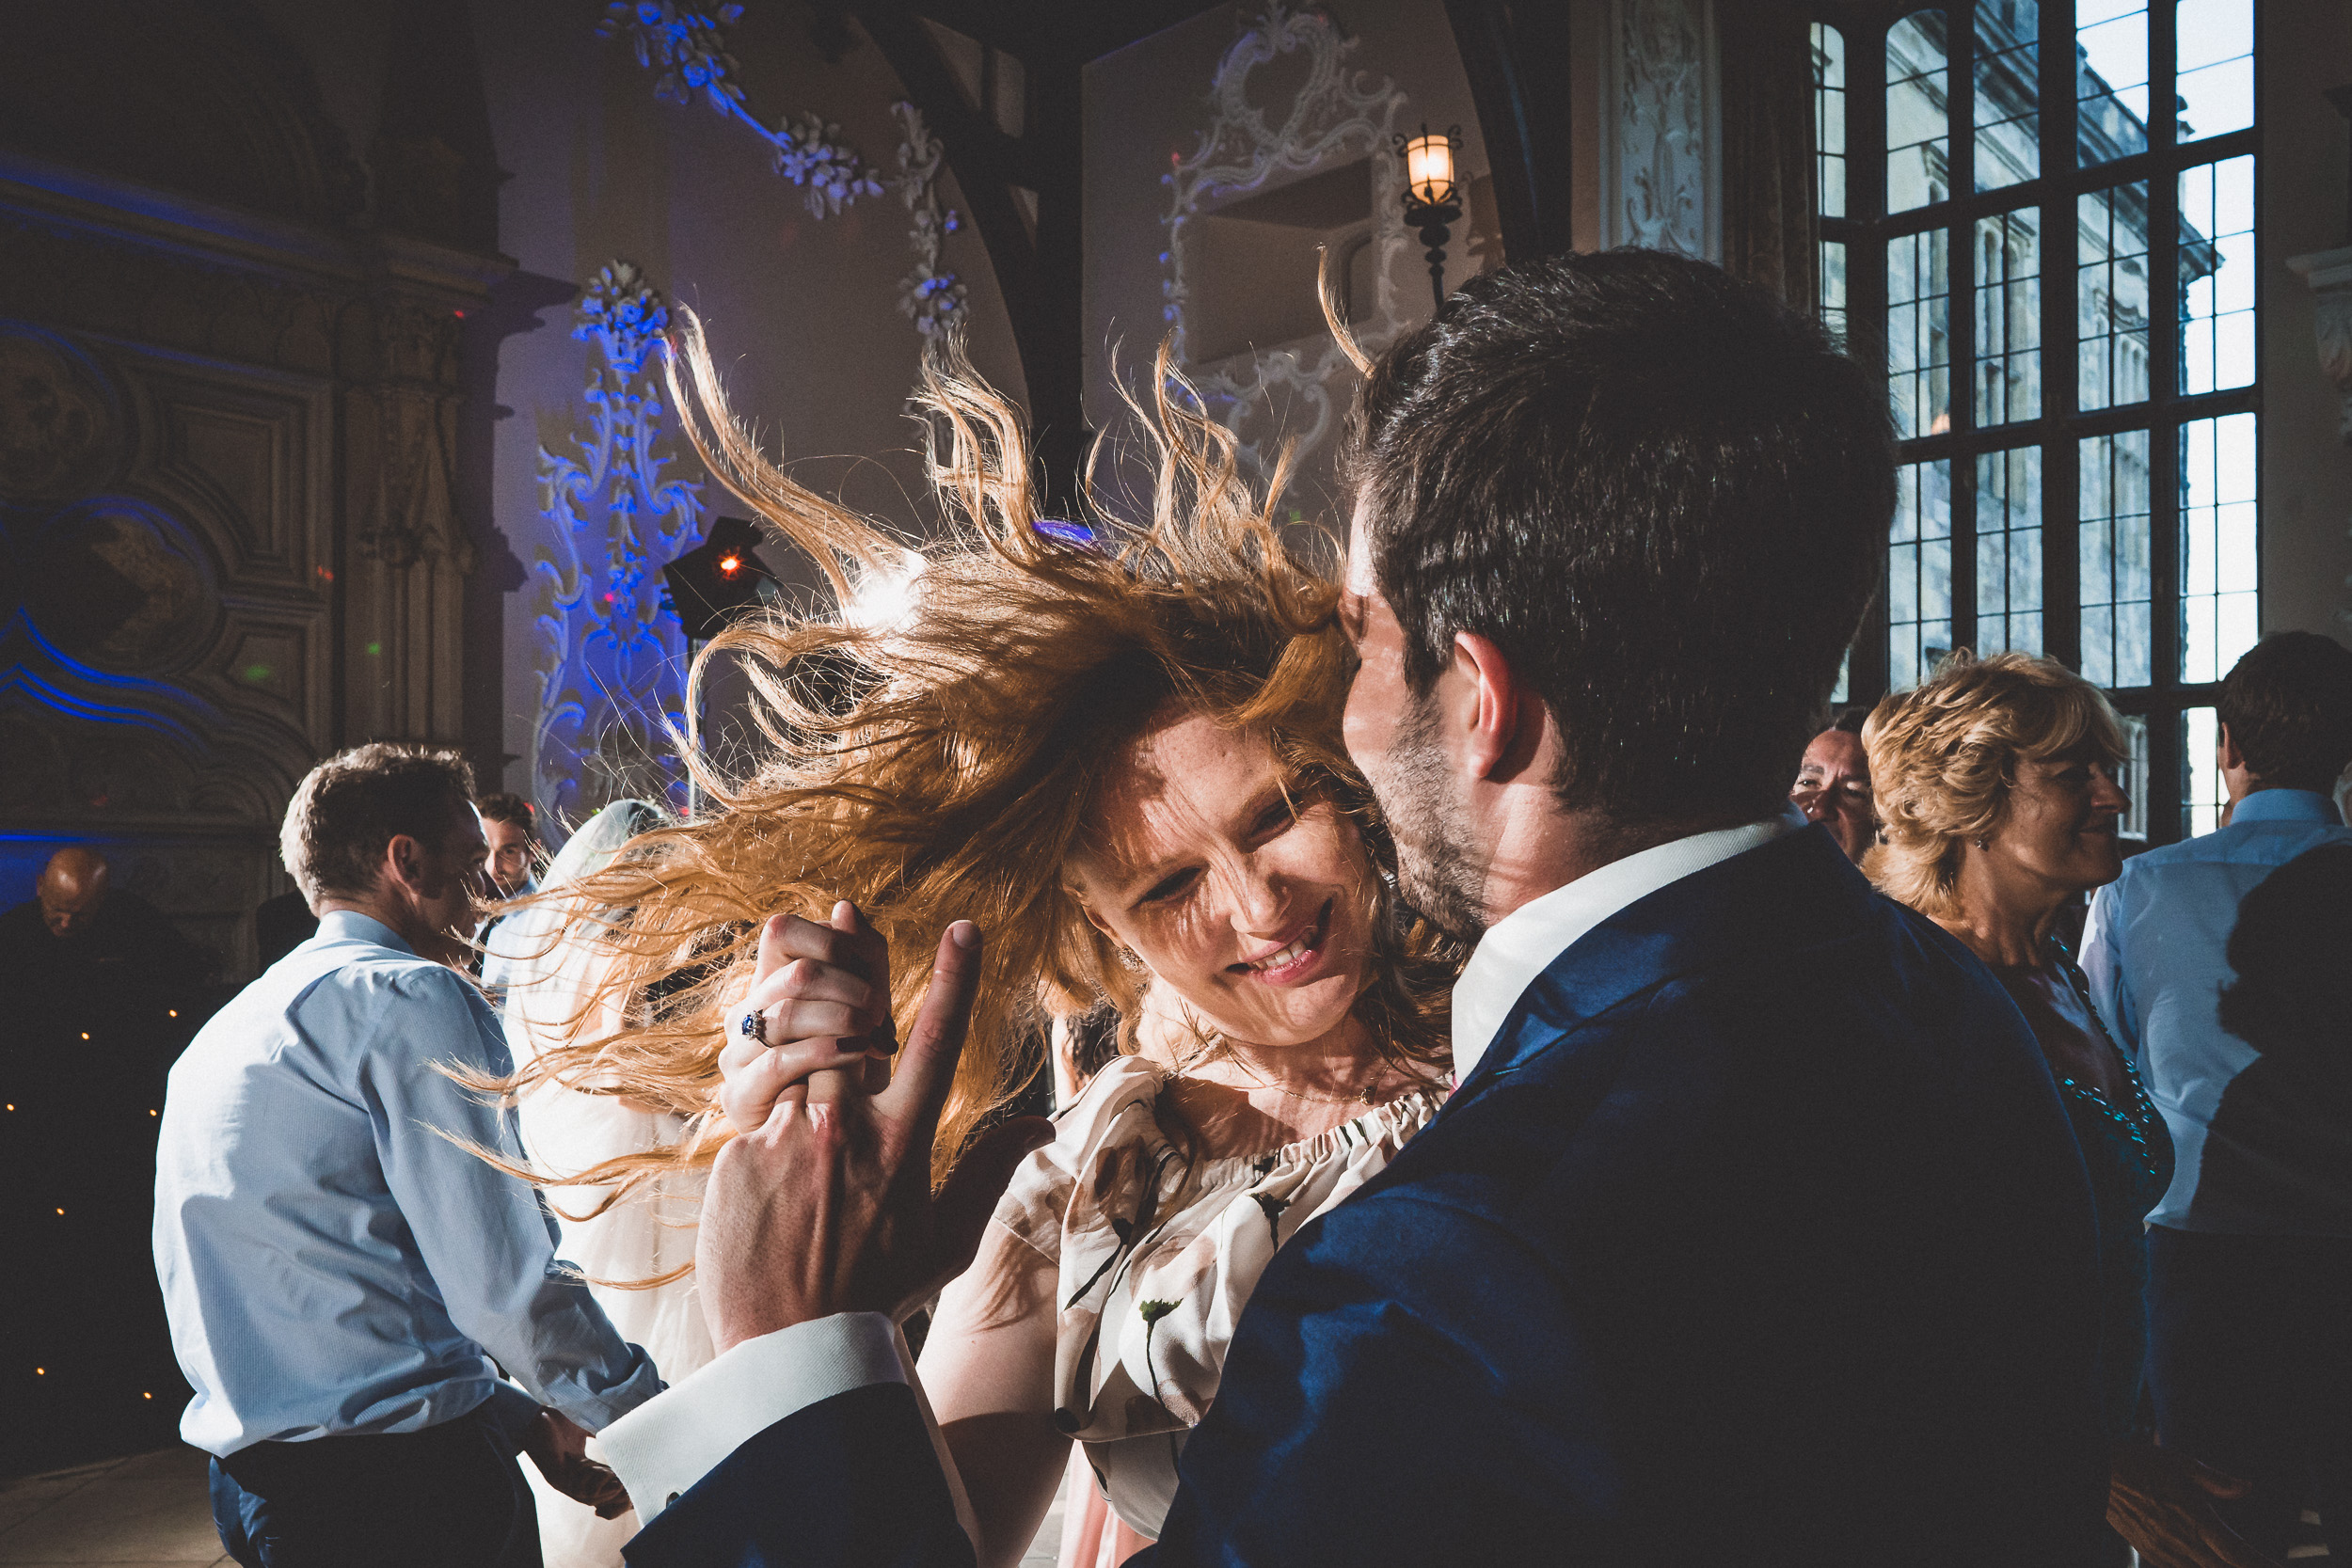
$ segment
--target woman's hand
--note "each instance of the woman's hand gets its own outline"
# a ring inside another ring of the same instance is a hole
[[[2253,1547],[2225,1523],[2213,1507],[2214,1499],[2243,1497],[2249,1485],[2175,1450],[2135,1442],[2118,1449],[2113,1465],[2107,1510],[2108,1524],[2137,1550],[2145,1568],[2280,1568],[2274,1560]]]
[[[866,1092],[877,1093],[889,1083],[893,1038],[886,942],[847,900],[833,910],[830,925],[821,926],[796,915],[771,916],[761,931],[752,988],[742,1001],[725,1010],[728,1038],[719,1060],[724,1079],[720,1104],[730,1124],[739,1132],[762,1127],[780,1100],[806,1098],[808,1079],[817,1072],[857,1067]],[[759,1038],[743,1036],[740,1022],[749,1011],[762,1020]]]

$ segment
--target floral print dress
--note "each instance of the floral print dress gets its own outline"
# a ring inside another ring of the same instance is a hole
[[[1131,1055],[1111,1061],[1060,1117],[1057,1139],[1026,1159],[996,1211],[996,1222],[1057,1266],[1055,1422],[1079,1442],[1097,1484],[1122,1523],[1155,1538],[1175,1493],[1177,1455],[1215,1397],[1227,1346],[1246,1301],[1274,1252],[1310,1220],[1346,1198],[1380,1170],[1439,1107],[1439,1093],[1413,1091],[1314,1137],[1262,1154],[1201,1160],[1191,1180],[1152,1111],[1168,1080],[1166,1070]]]

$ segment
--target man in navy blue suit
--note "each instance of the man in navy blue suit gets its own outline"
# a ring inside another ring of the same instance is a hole
[[[1706,264],[1649,252],[1554,259],[1475,278],[1375,366],[1356,408],[1347,471],[1357,496],[1343,615],[1359,656],[1346,737],[1393,824],[1407,896],[1477,946],[1454,996],[1457,1090],[1439,1117],[1357,1196],[1302,1230],[1265,1271],[1234,1338],[1215,1406],[1186,1445],[1157,1563],[1479,1563],[2075,1566],[2090,1560],[2106,1485],[2099,1425],[2095,1223],[2083,1165],[2039,1050],[1996,982],[1937,927],[1874,895],[1827,833],[1784,815],[1786,785],[1879,576],[1896,483],[1883,394],[1804,317]],[[969,1251],[1019,1142],[1009,1134],[932,1200],[925,1160],[968,1006],[980,934],[961,924],[943,940],[931,991],[891,1087],[876,1098],[826,1073],[719,1157],[697,1255],[720,1360],[608,1431],[606,1449],[650,1522],[627,1551],[632,1563],[970,1563],[973,1554],[890,1326]]]

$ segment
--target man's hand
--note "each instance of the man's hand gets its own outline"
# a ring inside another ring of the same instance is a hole
[[[941,938],[930,989],[886,1089],[868,1092],[866,1062],[833,1039],[787,1042],[771,1053],[733,1064],[724,1109],[740,1134],[720,1151],[706,1192],[696,1258],[704,1310],[718,1351],[786,1327],[847,1311],[876,1311],[900,1321],[970,1262],[985,1225],[1022,1155],[1053,1135],[1050,1123],[1026,1117],[993,1130],[963,1160],[934,1199],[930,1187],[930,1150],[961,1051],[979,978],[981,936],[970,923],[958,921]],[[750,1070],[757,1061],[792,1060],[811,1045],[818,1060],[839,1060],[800,1082],[778,1083],[783,1069]],[[866,941],[855,910],[835,910],[834,930]],[[763,968],[777,924],[773,921],[762,940]],[[827,1018],[829,1031],[851,1020]],[[855,1011],[845,997],[825,999]]]
[[[543,1407],[528,1426],[522,1447],[549,1484],[561,1494],[594,1508],[599,1518],[612,1519],[630,1511],[632,1503],[618,1478],[609,1467],[585,1456],[586,1432],[557,1411]]]
[[[2249,1483],[2225,1475],[2176,1450],[2136,1442],[2118,1450],[2113,1465],[2107,1509],[2107,1523],[2136,1549],[2145,1568],[2280,1568],[2223,1522],[2213,1506],[2214,1499],[2243,1497]]]

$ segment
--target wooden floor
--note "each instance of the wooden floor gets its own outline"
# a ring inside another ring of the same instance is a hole
[[[206,1456],[197,1449],[181,1447],[0,1483],[0,1565],[9,1568],[71,1565],[74,1568],[234,1567],[223,1551],[210,1516]],[[1022,1568],[1053,1568],[1059,1541],[1061,1507],[1058,1497]]]

